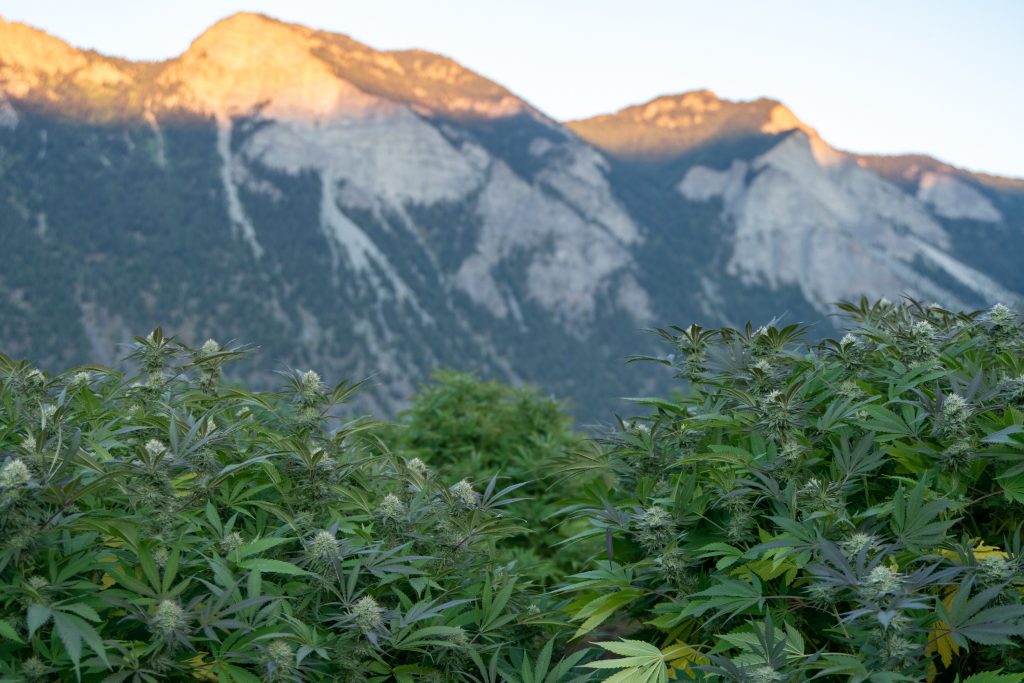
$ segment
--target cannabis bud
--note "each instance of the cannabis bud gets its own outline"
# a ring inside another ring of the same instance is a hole
[[[245,541],[239,532],[231,532],[223,537],[219,543],[220,548],[226,553],[229,553],[245,544]]]
[[[869,553],[879,547],[879,540],[875,535],[858,532],[852,535],[838,544],[840,549],[849,561],[856,557],[862,550],[866,549]]]
[[[964,438],[956,441],[946,448],[942,455],[944,460],[943,464],[948,471],[957,472],[964,470],[972,464],[974,460],[975,446],[971,439]]]
[[[28,681],[40,681],[44,680],[50,675],[51,671],[50,667],[40,658],[35,656],[23,661],[21,665],[21,674],[24,679]]]
[[[159,457],[165,453],[167,449],[165,445],[157,439],[151,439],[145,443],[144,448],[151,458],[155,458]]]
[[[874,600],[897,593],[901,589],[903,582],[903,576],[892,568],[884,564],[878,564],[871,571],[860,586],[860,591],[865,598]]]
[[[757,667],[745,672],[746,676],[745,680],[751,683],[773,683],[777,681],[783,681],[787,679],[786,675],[775,670],[772,666],[766,664]]]
[[[1020,343],[1020,331],[1017,324],[1017,314],[1005,305],[996,303],[985,316],[984,320],[987,324],[985,330],[986,335],[989,341],[996,350],[1001,351],[1009,350]]]
[[[318,399],[322,396],[324,386],[319,374],[312,370],[307,370],[301,377],[301,384],[303,396],[309,401],[314,401]]]
[[[45,577],[38,575],[33,575],[27,579],[27,584],[34,590],[38,591],[44,588],[49,585],[49,581]]]
[[[150,629],[153,634],[166,639],[176,631],[182,630],[187,624],[185,612],[177,602],[170,600],[164,600],[159,603],[150,621]]]
[[[415,457],[405,462],[409,470],[422,477],[426,477],[429,473],[429,468],[419,457]]]
[[[861,397],[863,393],[859,385],[853,380],[845,380],[837,389],[837,394],[849,400],[855,400]]]
[[[267,657],[273,665],[275,675],[290,672],[294,669],[296,660],[294,649],[290,643],[282,639],[275,639],[268,644],[266,648]]]
[[[900,340],[900,351],[906,361],[910,363],[919,363],[929,360],[935,356],[936,350],[937,330],[932,324],[926,321],[916,321],[906,330],[899,334]]]
[[[13,459],[6,464],[0,471],[0,490],[18,489],[26,486],[32,482],[32,475],[30,470],[26,464],[20,459]]]
[[[341,557],[341,549],[339,540],[330,531],[322,530],[315,533],[307,543],[307,552],[310,560],[315,567],[323,568],[332,564]]]
[[[473,488],[472,484],[468,480],[465,479],[452,486],[450,490],[459,504],[466,509],[474,509],[478,507],[479,503],[479,495]]]
[[[812,584],[806,588],[806,592],[810,599],[815,603],[822,606],[829,606],[833,605],[838,601],[840,597],[832,586],[821,584]]]
[[[675,537],[675,526],[671,515],[663,508],[659,506],[650,506],[639,513],[634,520],[637,531],[637,536],[642,545],[652,549],[664,547]]]
[[[761,415],[760,422],[768,436],[775,438],[780,438],[788,432],[793,426],[794,417],[793,410],[780,391],[774,390],[764,396],[760,402],[760,411]]]
[[[384,624],[384,610],[374,598],[370,596],[363,596],[351,609],[350,614],[356,624],[364,631],[369,631],[380,630]]]
[[[997,584],[1009,581],[1019,576],[1019,566],[1007,558],[996,555],[990,555],[980,560],[979,567],[983,582],[987,585]]]
[[[386,520],[393,521],[401,519],[406,514],[406,507],[402,500],[393,494],[387,494],[378,507],[378,513],[380,517]]]
[[[967,430],[968,423],[972,413],[971,407],[967,400],[958,394],[954,393],[946,397],[942,406],[940,431],[943,436],[950,437],[964,434]]]
[[[997,303],[991,308],[985,316],[985,320],[995,325],[1013,325],[1016,321],[1016,314],[1008,307],[1001,303]]]

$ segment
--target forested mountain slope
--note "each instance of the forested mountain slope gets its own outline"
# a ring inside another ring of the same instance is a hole
[[[117,361],[125,341],[158,325],[190,341],[237,339],[263,347],[250,380],[259,384],[265,370],[313,366],[327,376],[372,377],[368,406],[386,413],[399,406],[434,367],[460,367],[505,380],[534,382],[573,401],[583,417],[607,416],[613,397],[648,391],[660,376],[624,372],[621,359],[652,344],[639,330],[658,321],[736,323],[786,309],[793,319],[818,320],[828,303],[842,297],[908,293],[956,307],[1016,299],[1024,284],[1013,255],[1023,244],[1024,189],[1019,181],[972,175],[927,159],[860,157],[834,150],[778,102],[732,103],[703,91],[659,99],[609,116],[561,125],[504,88],[439,55],[418,51],[379,52],[349,38],[242,13],[211,26],[182,56],[162,63],[136,63],[78,50],[36,29],[0,20],[0,347],[51,367],[94,358]]]

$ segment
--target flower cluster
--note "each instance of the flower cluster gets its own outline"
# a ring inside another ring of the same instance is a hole
[[[428,476],[430,471],[428,466],[424,463],[425,462],[416,456],[405,462],[410,471],[420,477],[424,477]]]
[[[167,448],[165,444],[159,440],[154,438],[147,441],[144,446],[145,451],[149,455],[151,459],[156,459],[165,454],[167,450]]]
[[[905,327],[901,327],[896,336],[899,351],[904,361],[911,365],[919,364],[933,359],[937,355],[938,332],[935,326],[928,321],[918,320]]]
[[[19,489],[28,486],[32,481],[32,473],[28,466],[20,459],[12,459],[0,469],[0,491]]]
[[[219,545],[222,551],[226,553],[230,553],[245,544],[245,541],[241,534],[237,532],[231,532],[227,534],[220,540]]]
[[[333,565],[342,555],[341,543],[331,531],[322,530],[315,533],[306,543],[306,551],[311,565],[315,568],[321,570]]]
[[[471,483],[467,480],[463,479],[451,487],[450,491],[457,505],[465,509],[470,510],[478,508],[480,501],[479,493],[475,491]]]
[[[1019,326],[1017,314],[1008,307],[1002,304],[996,304],[983,316],[982,321],[988,341],[998,352],[1007,351],[1019,346],[1021,342],[1021,331]]]
[[[634,518],[634,525],[638,539],[645,548],[652,550],[663,548],[673,541],[676,535],[675,525],[670,513],[660,506],[650,506],[636,514]]]
[[[378,506],[377,513],[384,521],[397,521],[403,518],[406,513],[406,507],[404,503],[398,496],[388,493]]]
[[[322,398],[324,391],[324,385],[319,374],[313,370],[308,370],[301,376],[301,384],[303,397],[309,402],[315,402]]]
[[[806,515],[812,515],[818,513],[823,513],[837,517],[844,517],[845,509],[841,486],[839,482],[822,480],[812,476],[798,491],[798,499],[802,512]]]
[[[266,647],[266,652],[270,677],[274,680],[292,680],[295,672],[296,664],[296,655],[294,647],[287,641],[279,638],[271,641]]]
[[[858,586],[858,591],[864,600],[872,602],[877,602],[901,592],[903,588],[904,577],[897,570],[883,563],[879,563],[871,569],[869,573]]]
[[[778,390],[772,390],[761,399],[759,406],[760,418],[759,422],[767,436],[777,439],[782,439],[795,427],[796,414],[789,400]]]
[[[875,550],[880,546],[880,541],[878,537],[872,534],[857,532],[852,534],[846,539],[839,543],[839,547],[848,560],[853,560],[862,552],[870,553]]]
[[[174,633],[184,630],[188,623],[185,611],[176,601],[165,599],[159,603],[150,620],[150,630],[156,636],[163,639],[169,639]]]
[[[939,430],[942,435],[948,438],[959,437],[965,435],[968,429],[968,425],[973,413],[971,406],[964,397],[953,392],[944,398],[942,405]]]
[[[382,629],[384,625],[384,618],[385,610],[372,596],[364,596],[357,601],[350,611],[350,615],[356,625],[364,631],[378,631]]]

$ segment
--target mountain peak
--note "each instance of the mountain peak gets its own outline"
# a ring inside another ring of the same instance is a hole
[[[35,71],[54,71],[79,67],[85,62],[79,51],[71,47],[61,40],[24,23],[7,21],[0,15],[0,66],[8,68],[16,67],[21,69]]]
[[[725,136],[735,136],[782,133],[791,130],[802,130],[814,139],[818,133],[797,118],[793,112],[778,101],[765,98],[749,101],[734,101],[723,99],[710,90],[703,89],[659,97],[642,104],[630,106],[613,113],[570,122],[566,124],[583,139],[615,156],[633,159],[660,159],[675,156],[697,147],[710,139]]]
[[[37,90],[48,86],[52,81],[69,80],[80,86],[92,88],[115,86],[129,82],[132,76],[112,61],[94,52],[76,49],[57,37],[23,23],[7,21],[0,17],[0,93],[16,97],[24,97]]]
[[[258,107],[274,102],[293,113],[308,110],[315,115],[331,103],[322,94],[337,90],[336,79],[329,68],[314,53],[318,43],[313,32],[298,26],[286,24],[256,13],[238,13],[217,22],[198,37],[180,57],[169,62],[159,78],[163,85],[182,85],[180,105],[225,114],[248,114]]]
[[[282,22],[261,14],[239,13],[222,20],[203,33],[163,76],[165,83],[182,82],[207,106],[218,111],[240,111],[273,101],[287,100],[284,107],[294,115],[324,115],[326,107],[335,107],[341,100],[362,99],[362,106],[371,106],[367,97],[405,104],[427,114],[484,116],[489,118],[512,115],[526,108],[526,104],[503,88],[446,57],[421,50],[379,51],[344,35]]]
[[[16,100],[30,98],[42,103],[57,101],[56,89],[72,84],[89,94],[100,88],[121,90],[117,102],[149,102],[145,105],[226,116],[247,115],[259,110],[281,117],[317,120],[344,110],[349,112],[394,104],[409,106],[422,114],[459,118],[501,118],[535,110],[506,89],[446,57],[422,50],[380,51],[347,36],[280,21],[259,13],[241,12],[218,21],[196,38],[182,55],[164,62],[139,65],[76,48],[38,29],[0,19],[0,93]],[[113,100],[107,91],[102,98],[82,97],[79,114],[87,118],[137,116],[141,111],[103,105]],[[136,85],[147,92],[139,98]]]
[[[228,67],[242,67],[253,61],[273,58],[275,53],[289,53],[297,50],[307,55],[312,46],[311,37],[312,31],[303,27],[278,21],[262,14],[246,12],[240,12],[227,17],[215,23],[194,40],[180,59],[184,60],[201,58],[216,59]]]

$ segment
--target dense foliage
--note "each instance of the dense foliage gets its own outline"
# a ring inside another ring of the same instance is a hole
[[[366,420],[331,422],[332,409],[350,396],[355,386],[326,387],[314,371],[292,373],[280,394],[253,393],[228,387],[219,380],[222,364],[240,354],[209,341],[200,349],[187,349],[157,332],[138,341],[132,359],[142,372],[135,380],[97,367],[50,378],[27,364],[0,357],[0,638],[0,679],[25,681],[66,680],[145,681],[189,679],[247,682],[261,680],[495,680],[510,665],[523,672],[524,651],[549,655],[540,668],[567,671],[580,656],[552,665],[541,595],[516,570],[493,559],[503,539],[524,530],[503,508],[517,499],[516,486],[446,480],[420,459],[395,457],[369,435],[378,426]]]
[[[391,426],[341,414],[356,385],[326,386],[314,371],[285,373],[277,393],[245,391],[222,381],[223,366],[244,353],[209,342],[195,350],[155,332],[135,340],[132,377],[96,365],[54,376],[0,355],[0,681],[316,680],[553,683],[602,679],[616,683],[707,680],[741,683],[823,681],[1023,683],[1024,670],[1024,326],[1018,313],[1002,306],[969,315],[921,305],[863,302],[841,306],[848,333],[843,339],[808,343],[800,326],[710,330],[695,327],[658,329],[673,353],[644,359],[668,366],[681,381],[676,397],[635,399],[642,415],[587,443],[574,435],[560,405],[530,389],[515,389],[454,372],[439,375]]]
[[[385,437],[391,450],[406,458],[417,457],[454,479],[479,480],[497,476],[502,483],[523,483],[518,494],[529,498],[508,507],[531,531],[504,545],[503,554],[521,566],[528,566],[532,578],[549,582],[574,569],[592,548],[582,543],[552,553],[554,543],[578,530],[568,523],[556,524],[554,518],[569,494],[578,491],[569,481],[553,487],[551,464],[563,458],[581,445],[581,437],[573,432],[563,406],[532,387],[513,387],[500,382],[482,380],[468,373],[446,371],[437,374],[416,396],[410,409],[400,415]]]
[[[598,663],[621,671],[618,681],[662,681],[672,667],[700,678],[741,682],[824,680],[891,681],[947,680],[984,671],[1024,672],[1024,538],[1024,360],[1021,320],[1002,305],[982,314],[961,314],[915,304],[897,305],[884,301],[840,306],[851,331],[841,340],[803,346],[799,326],[711,330],[695,327],[658,330],[675,353],[653,360],[672,367],[689,388],[679,400],[643,399],[653,412],[606,439],[606,446],[566,465],[568,472],[600,474],[572,514],[590,521],[592,534],[607,536],[608,555],[562,588],[576,597],[571,609],[580,636],[604,623],[629,632],[629,641],[604,645],[625,658]],[[1010,675],[970,680],[1024,680]]]

